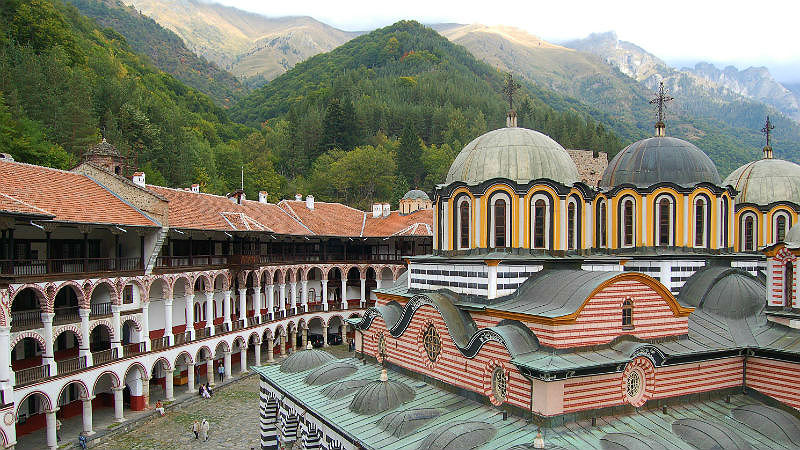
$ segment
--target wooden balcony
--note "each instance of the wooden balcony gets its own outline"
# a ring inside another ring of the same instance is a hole
[[[15,386],[21,386],[33,383],[46,378],[50,376],[50,365],[40,365],[42,366],[37,366],[19,370],[14,372],[15,376]]]
[[[27,260],[23,259],[9,260],[0,260],[0,272],[3,276],[22,277],[32,277],[59,274],[74,274],[85,273],[138,271],[143,270],[141,257],[127,257],[125,258],[84,258],[62,259],[45,259]]]
[[[58,375],[70,373],[78,371],[87,367],[87,361],[85,356],[81,356],[73,358],[57,361],[56,362]]]
[[[95,352],[92,353],[93,365],[97,365],[112,361],[118,358],[117,357],[118,353],[116,348],[107,349]]]

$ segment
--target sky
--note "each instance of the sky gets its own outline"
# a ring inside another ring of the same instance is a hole
[[[660,2],[627,0],[623,1],[543,0],[492,2],[441,0],[406,0],[393,2],[358,0],[308,0],[302,1],[214,0],[220,3],[269,16],[306,15],[338,28],[350,31],[370,30],[393,23],[401,19],[413,19],[427,24],[445,22],[516,26],[549,41],[557,43],[586,36],[592,32],[616,31],[620,39],[635,43],[674,66],[682,67],[698,61],[707,61],[722,65],[731,64],[741,69],[751,66],[766,65],[780,81],[800,82],[800,0],[753,1],[729,0],[673,0]]]

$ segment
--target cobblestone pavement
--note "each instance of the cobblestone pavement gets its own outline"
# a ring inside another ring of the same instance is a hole
[[[184,403],[168,410],[164,417],[153,417],[143,422],[133,430],[113,436],[93,448],[100,449],[240,449],[260,448],[259,429],[258,390],[259,376],[250,376],[215,392],[212,399],[200,400]],[[204,417],[210,424],[209,441],[195,440],[190,428],[194,420],[201,421]]]

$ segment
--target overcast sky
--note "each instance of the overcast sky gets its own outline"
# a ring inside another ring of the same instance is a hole
[[[308,15],[335,27],[349,31],[368,30],[387,25],[401,19],[414,19],[424,23],[450,22],[516,26],[552,42],[584,37],[590,33],[615,30],[620,39],[633,42],[674,65],[687,65],[699,61],[710,61],[718,64],[732,64],[742,69],[751,65],[767,65],[780,80],[800,82],[800,0],[754,1],[726,0],[615,1],[549,0],[505,1],[402,0],[390,2],[359,0],[316,0],[294,1],[246,0],[214,0],[224,4],[270,16]]]

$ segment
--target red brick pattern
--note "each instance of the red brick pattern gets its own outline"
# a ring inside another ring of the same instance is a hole
[[[746,382],[747,386],[794,408],[800,409],[800,376],[800,364],[750,357],[747,361]]]

